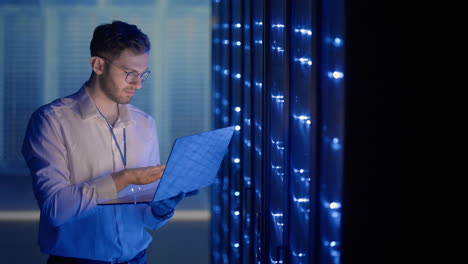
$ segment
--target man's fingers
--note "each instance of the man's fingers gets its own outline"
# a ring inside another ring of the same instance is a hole
[[[155,180],[157,180],[161,178],[163,173],[166,166],[165,164],[164,164],[156,166],[150,168],[152,168],[152,169],[149,176]]]
[[[151,171],[151,173],[156,174],[164,171],[164,170],[166,166],[167,165],[163,164],[161,165],[153,166],[149,167]]]

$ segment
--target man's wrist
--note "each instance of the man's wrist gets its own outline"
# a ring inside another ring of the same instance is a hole
[[[122,170],[122,171],[112,173],[111,175],[117,190],[117,192],[121,191],[123,189],[128,185],[127,180],[125,175],[125,171]]]

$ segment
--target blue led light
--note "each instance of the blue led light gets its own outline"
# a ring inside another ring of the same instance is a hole
[[[341,149],[342,147],[342,146],[339,139],[336,137],[334,137],[331,142],[331,148],[336,151]]]
[[[307,177],[301,177],[300,180],[302,182],[310,182],[311,179]]]
[[[340,38],[337,37],[333,39],[333,43],[335,47],[339,47],[342,46],[343,42],[344,41]]]
[[[302,121],[310,119],[310,117],[305,115],[298,115],[300,116],[293,115],[294,118]]]
[[[341,208],[341,203],[337,202],[332,202],[329,204],[329,208],[332,209],[337,209]]]
[[[307,203],[309,202],[309,198],[308,197],[298,198],[293,197],[293,201],[295,202],[302,203]]]
[[[332,72],[328,72],[328,77],[335,79],[341,79],[345,76],[344,75],[342,72],[338,71],[334,71]]]
[[[255,152],[259,155],[263,154],[262,153],[262,149],[260,147],[256,146],[255,148]]]
[[[308,65],[311,66],[312,64],[312,63],[311,59],[307,58],[294,58],[294,61],[298,62],[304,65]]]
[[[279,103],[283,103],[284,101],[284,96],[282,95],[273,95],[271,96],[274,100],[275,98],[275,101]]]
[[[281,47],[277,47],[272,45],[271,48],[271,49],[276,51],[279,52],[284,52],[284,49]]]
[[[272,217],[273,215],[273,221],[278,224],[282,225],[283,213],[275,213],[271,212],[272,213],[270,213]]]
[[[312,35],[312,31],[309,29],[301,29],[303,28],[299,29],[298,28],[294,29],[295,34],[296,33],[300,33],[304,35],[310,36]]]
[[[260,123],[256,121],[254,123],[256,128],[260,131],[262,130],[262,128],[261,123]]]
[[[303,168],[299,169],[293,168],[293,172],[296,173],[300,173],[301,174],[307,171],[308,170],[301,169]]]
[[[274,24],[273,23],[272,28],[283,28],[286,26],[283,24]]]

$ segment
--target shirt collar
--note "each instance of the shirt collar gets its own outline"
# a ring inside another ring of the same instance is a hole
[[[128,105],[126,104],[120,104],[118,105],[119,109],[119,117],[114,126],[115,127],[117,128],[122,127],[127,127],[132,124],[135,124],[135,122],[132,117],[128,108]]]
[[[80,89],[78,92],[78,101],[80,109],[81,119],[86,120],[92,118],[97,117],[101,118],[101,116],[97,109],[97,108],[88,93],[86,89],[87,81]],[[132,117],[128,108],[128,104],[119,104],[119,117],[117,121],[114,126],[115,128],[122,127],[127,127],[132,124],[136,124]]]

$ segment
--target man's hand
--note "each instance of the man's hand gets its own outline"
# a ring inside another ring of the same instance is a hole
[[[116,172],[111,175],[114,181],[118,193],[120,191],[130,184],[142,185],[151,183],[161,178],[164,170],[166,166],[164,163],[163,165],[143,167],[141,168],[134,168],[124,169],[120,171]]]
[[[176,196],[163,200],[155,202],[151,202],[150,205],[154,214],[159,217],[165,218],[163,217],[171,213],[172,213],[175,208],[180,202],[183,198],[196,195],[200,191],[196,190],[194,191],[188,192],[186,193],[182,192]]]

